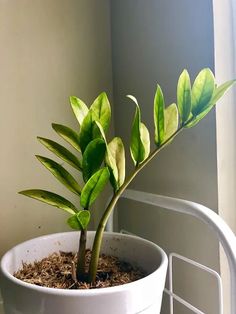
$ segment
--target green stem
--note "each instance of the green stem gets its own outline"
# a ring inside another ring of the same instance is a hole
[[[84,281],[85,279],[85,259],[86,249],[87,233],[87,229],[82,229],[80,235],[79,247],[77,259],[77,265],[76,274],[77,280]]]
[[[92,252],[91,260],[89,270],[89,282],[95,282],[98,262],[100,251],[103,235],[105,228],[107,222],[118,200],[124,191],[132,181],[139,172],[166,146],[167,146],[172,139],[178,134],[182,131],[183,127],[182,125],[172,136],[159,147],[157,148],[150,154],[148,158],[136,167],[135,170],[113,196],[102,217],[98,226],[95,236],[93,245]]]

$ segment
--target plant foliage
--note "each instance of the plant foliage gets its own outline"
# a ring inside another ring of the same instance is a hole
[[[229,81],[219,86],[216,85],[214,76],[210,69],[206,68],[200,71],[192,86],[187,70],[182,71],[177,84],[177,101],[166,107],[163,93],[161,87],[157,85],[154,100],[154,143],[156,147],[150,154],[150,137],[148,129],[142,121],[141,110],[137,100],[134,96],[127,96],[136,105],[131,129],[130,144],[130,154],[135,166],[133,173],[127,179],[125,172],[125,148],[121,138],[115,137],[108,142],[107,133],[109,129],[111,118],[111,107],[106,93],[101,93],[89,107],[80,99],[74,96],[70,97],[70,103],[80,128],[78,132],[66,126],[53,123],[52,127],[60,137],[72,146],[73,152],[60,144],[47,138],[38,137],[39,142],[69,166],[82,173],[83,185],[77,178],[77,173],[72,175],[70,170],[48,157],[36,156],[43,166],[48,170],[71,192],[77,195],[80,200],[80,208],[75,207],[71,202],[58,194],[40,189],[32,189],[19,192],[27,196],[63,210],[68,213],[67,223],[72,229],[81,231],[81,239],[86,237],[86,231],[90,221],[92,205],[102,192],[109,181],[113,189],[113,196],[102,217],[97,230],[94,242],[89,272],[89,281],[95,281],[97,265],[103,232],[107,221],[116,203],[120,196],[141,169],[168,144],[173,140],[176,135],[185,128],[191,128],[201,121],[230,87],[234,84],[235,80]],[[84,258],[85,248],[83,243],[83,247],[80,251],[79,271],[84,271]],[[78,277],[84,278],[84,274],[77,273]]]

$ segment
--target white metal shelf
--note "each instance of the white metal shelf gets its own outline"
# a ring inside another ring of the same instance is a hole
[[[194,216],[202,221],[210,228],[214,231],[226,254],[229,266],[230,275],[231,294],[230,292],[231,309],[230,314],[236,314],[236,237],[224,220],[212,210],[202,205],[190,201],[169,197],[133,190],[127,190],[123,193],[122,198],[128,199],[166,209]],[[174,257],[186,263],[189,263],[215,276],[218,288],[218,300],[219,314],[224,314],[223,309],[222,284],[221,279],[218,273],[211,269],[187,258],[175,253],[171,253],[169,256],[169,289],[165,289],[165,291],[170,297],[170,314],[173,314],[173,301],[174,299],[182,304],[196,314],[205,314],[199,309],[198,309],[183,299],[176,295],[173,291],[173,275],[172,263]],[[109,231],[113,231],[113,216],[108,220],[107,229]]]

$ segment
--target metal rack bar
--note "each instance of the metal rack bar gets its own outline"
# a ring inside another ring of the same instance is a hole
[[[220,276],[217,272],[206,266],[199,263],[183,256],[175,253],[171,253],[170,255],[169,253],[169,290],[165,289],[165,291],[170,297],[170,314],[174,314],[173,305],[173,299],[175,299],[179,302],[185,305],[185,306],[193,311],[197,314],[204,314],[203,312],[198,309],[175,294],[173,292],[173,258],[176,258],[194,266],[204,271],[209,273],[215,277],[217,282],[218,292],[218,304],[219,314],[223,314],[223,296],[222,281]]]
[[[185,200],[169,197],[157,195],[140,191],[131,190],[127,190],[123,193],[122,198],[130,199],[136,201],[167,209],[174,211],[191,215],[199,219],[208,225],[216,234],[219,240],[222,245],[227,257],[230,271],[231,297],[231,314],[236,314],[236,297],[235,299],[236,291],[236,238],[234,234],[227,224],[225,223],[223,219],[212,210],[202,205],[192,202]],[[112,231],[113,229],[113,214],[109,221],[107,226],[107,230]]]

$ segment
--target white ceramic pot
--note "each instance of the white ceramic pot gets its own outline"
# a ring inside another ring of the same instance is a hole
[[[165,281],[167,266],[167,257],[163,250],[153,243],[137,237],[122,234],[110,233],[105,233],[103,243],[102,252],[108,254],[116,256],[125,261],[129,261],[135,265],[142,267],[149,274],[144,278],[131,283],[116,287],[86,290],[67,290],[41,287],[23,282],[15,278],[12,274],[22,265],[22,261],[27,262],[32,262],[40,259],[56,251],[77,251],[79,237],[78,232],[66,232],[41,237],[27,241],[15,247],[6,253],[2,259],[1,264],[1,276],[0,281],[5,310],[5,314],[138,314],[156,314],[160,312],[161,302]],[[88,232],[88,247],[91,248],[92,243],[94,236],[94,232]]]

